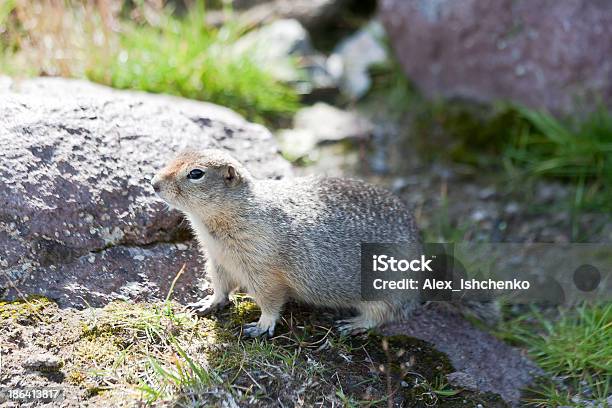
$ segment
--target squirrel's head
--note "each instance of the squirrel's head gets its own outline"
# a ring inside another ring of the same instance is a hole
[[[209,149],[200,151],[190,150],[182,152],[165,167],[155,175],[151,182],[156,193],[170,205],[188,213],[207,215],[213,215],[226,208],[242,198],[248,190],[252,177],[246,169],[234,158],[222,150]]]

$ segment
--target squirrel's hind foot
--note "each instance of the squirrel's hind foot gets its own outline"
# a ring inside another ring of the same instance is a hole
[[[269,314],[263,313],[258,321],[250,323],[243,325],[243,334],[247,337],[257,337],[265,334],[269,337],[273,337],[277,318],[277,315],[273,314]]]
[[[243,325],[242,334],[243,332],[244,336],[253,338],[258,337],[266,333],[268,337],[273,337],[275,325],[273,324],[269,326],[260,325],[260,322],[253,322]]]
[[[357,316],[352,318],[341,320],[336,321],[336,326],[341,335],[357,335],[366,332],[370,329],[376,327],[375,323],[362,316]]]

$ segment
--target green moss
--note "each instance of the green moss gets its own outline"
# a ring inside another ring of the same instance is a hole
[[[387,336],[371,333],[366,344],[368,353],[377,361],[389,364],[393,372],[404,377],[406,371],[418,372],[421,377],[428,381],[433,381],[437,378],[445,375],[454,371],[449,359],[445,354],[436,350],[427,343],[421,340],[403,335]],[[354,344],[358,348],[365,345]]]
[[[254,301],[241,298],[236,298],[233,302],[233,306],[229,309],[230,311],[230,316],[232,324],[236,325],[240,325],[250,323],[257,320],[259,318],[260,310],[256,303]]]
[[[447,407],[461,407],[482,405],[488,407],[507,407],[506,403],[498,395],[490,393],[478,393],[452,387],[446,383],[445,376],[455,371],[448,357],[422,340],[402,335],[398,335],[385,337],[378,334],[370,334],[366,345],[355,344],[357,350],[361,347],[365,347],[367,354],[384,367],[380,376],[390,376],[393,385],[404,384],[400,389],[404,397],[404,406],[411,407],[434,406]]]
[[[86,373],[80,370],[74,370],[69,372],[66,376],[66,380],[71,384],[75,385],[79,385],[83,384],[87,377]]]
[[[29,296],[28,298],[8,302],[4,301],[0,302],[0,321],[7,320],[13,320],[22,325],[32,325],[47,321],[51,315],[48,310],[48,309],[56,304],[47,298],[40,296]]]
[[[415,120],[415,131],[419,135],[420,147],[423,153],[433,156],[442,156],[458,162],[474,165],[486,165],[496,162],[492,159],[498,156],[527,123],[516,110],[504,106],[496,107],[459,102],[440,101],[438,102],[424,102]],[[446,147],[442,150],[438,148],[442,143]]]
[[[75,344],[68,369],[67,381],[72,384],[80,386],[86,389],[86,394],[87,398],[97,395],[99,390],[102,378],[106,378],[113,377],[112,371],[117,362],[122,354],[123,346],[119,344],[118,339],[112,335],[107,333],[96,337],[82,338]],[[121,382],[135,385],[137,382],[129,381],[129,376],[124,374],[121,379]]]

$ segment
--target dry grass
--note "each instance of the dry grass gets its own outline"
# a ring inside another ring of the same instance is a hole
[[[82,1],[50,1],[8,0],[0,7],[1,49],[3,54],[0,65],[0,70],[7,74],[17,76],[30,76],[35,75],[50,76],[83,77],[90,67],[92,52],[109,57],[118,44],[118,16],[122,2],[114,0]]]

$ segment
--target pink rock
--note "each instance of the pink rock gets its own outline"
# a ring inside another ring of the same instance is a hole
[[[391,42],[406,73],[428,97],[442,96],[467,98],[479,101],[507,100],[522,103],[534,108],[545,108],[556,113],[567,112],[585,104],[591,106],[599,98],[609,107],[612,102],[612,2],[606,0],[380,0],[381,17],[390,37]]]

